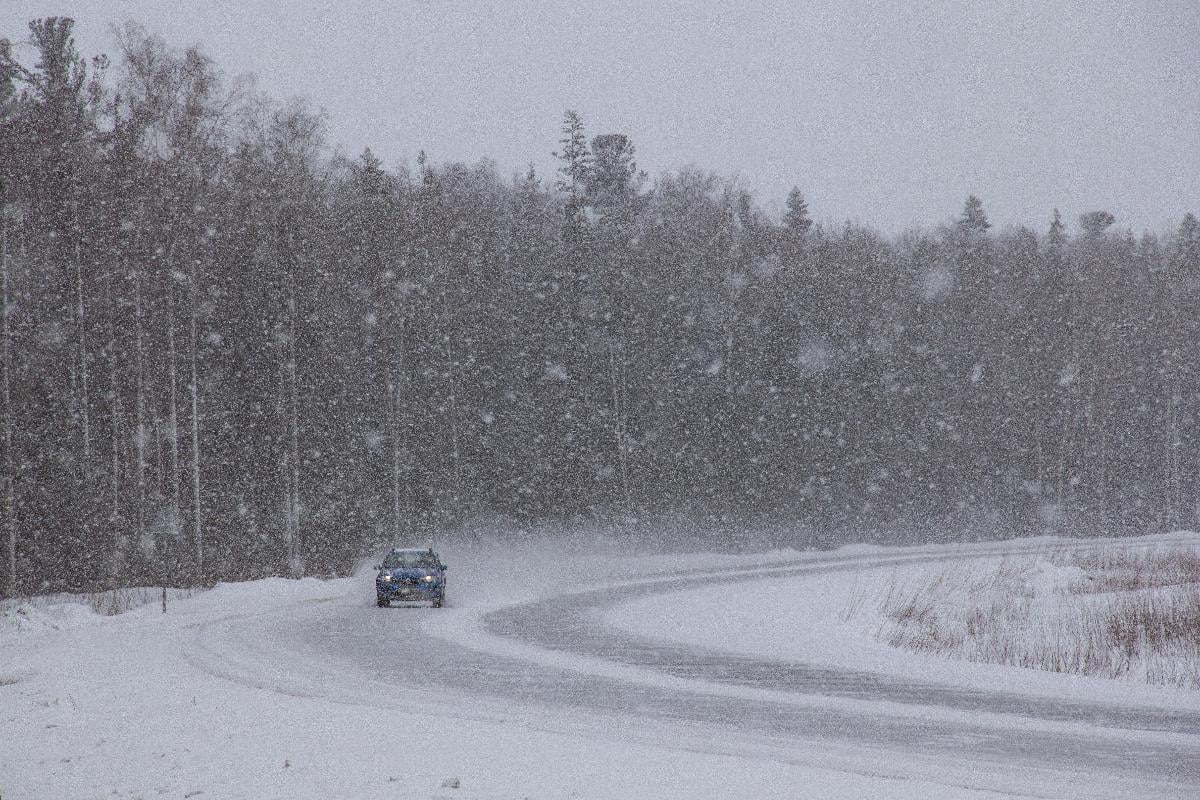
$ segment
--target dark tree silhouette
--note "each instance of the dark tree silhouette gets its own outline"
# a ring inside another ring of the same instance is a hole
[[[135,26],[122,30],[119,70],[76,52],[69,19],[34,22],[35,64],[19,64],[0,40],[0,448],[4,592],[345,572],[368,547],[501,516],[514,535],[527,526],[588,520],[655,536],[659,519],[687,520],[671,528],[711,547],[756,544],[826,545],[850,538],[889,541],[1054,532],[1140,532],[1196,523],[1200,464],[1200,225],[1192,213],[1164,236],[1117,231],[1108,212],[1087,213],[1072,236],[1056,210],[1046,232],[993,228],[975,195],[949,223],[888,238],[862,225],[817,226],[798,187],[775,217],[734,181],[692,166],[650,178],[637,169],[634,143],[620,131],[587,138],[580,114],[566,112],[552,187],[532,169],[508,181],[489,162],[434,164],[422,152],[412,170],[391,170],[368,149],[355,159],[329,153],[320,114],[239,90],[197,49],[178,51]]]

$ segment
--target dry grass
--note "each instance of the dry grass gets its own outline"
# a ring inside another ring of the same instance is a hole
[[[141,606],[161,602],[162,589],[153,587],[119,588],[102,592],[86,594],[82,596],[93,611],[101,615],[114,616]],[[186,589],[168,589],[168,602],[192,596],[198,590]]]
[[[1069,591],[1076,594],[1108,592],[1125,592],[1169,586],[1200,585],[1200,551],[1177,548],[1172,549],[1126,550],[1107,548],[1055,553],[1051,558],[1052,563],[1079,567],[1085,574],[1085,579],[1070,584]]]
[[[1038,558],[1006,559],[987,569],[948,568],[902,585],[895,580],[880,595],[878,610],[884,621],[876,634],[888,644],[916,652],[1058,672],[1134,680],[1148,683],[1200,688],[1200,554],[1193,548],[1177,547],[1138,551],[1111,546],[1085,550],[1060,550]]]
[[[161,602],[162,589],[158,587],[128,587],[89,593],[62,593],[50,595],[37,595],[10,600],[0,601],[0,611],[6,608],[17,608],[23,605],[35,607],[60,603],[76,603],[91,608],[95,613],[106,616],[114,616],[142,606]],[[190,597],[205,589],[199,588],[169,588],[167,591],[168,603]]]
[[[108,616],[118,615],[141,606],[161,603],[163,590],[159,587],[130,587],[83,595],[89,605],[96,613]],[[190,598],[205,588],[167,588],[168,603],[183,599]]]

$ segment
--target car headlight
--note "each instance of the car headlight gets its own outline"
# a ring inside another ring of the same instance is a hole
[[[431,575],[427,575],[422,579],[426,582],[432,582],[435,578]]]
[[[382,580],[386,582],[390,582],[391,580],[391,575],[384,575],[383,577],[382,575]]]

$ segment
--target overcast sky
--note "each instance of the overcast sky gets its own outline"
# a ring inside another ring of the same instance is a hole
[[[332,143],[353,154],[368,145],[390,165],[411,163],[422,148],[436,161],[492,158],[506,174],[532,161],[544,172],[551,171],[563,109],[578,108],[591,134],[624,131],[638,147],[639,165],[653,175],[691,163],[740,178],[768,208],[778,210],[791,185],[800,185],[819,221],[859,220],[893,232],[915,224],[934,225],[957,214],[967,193],[980,195],[993,223],[1044,226],[1055,206],[1071,221],[1084,211],[1107,208],[1124,228],[1162,230],[1190,210],[1200,212],[1200,3],[1193,1],[1058,0],[1054,2],[767,2],[475,3],[368,0],[88,0],[0,0],[0,36],[25,40],[27,19],[54,14],[76,17],[78,43],[85,54],[114,51],[109,26],[132,18],[179,46],[197,43],[228,73],[255,73],[261,88],[278,97],[301,95],[328,111]]]

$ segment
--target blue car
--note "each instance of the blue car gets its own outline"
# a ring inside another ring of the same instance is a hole
[[[446,573],[447,568],[432,549],[416,549],[394,548],[387,555],[381,565],[377,566],[378,574],[376,578],[377,607],[388,607],[393,600],[407,602],[429,602],[435,608],[441,608],[445,603]]]

